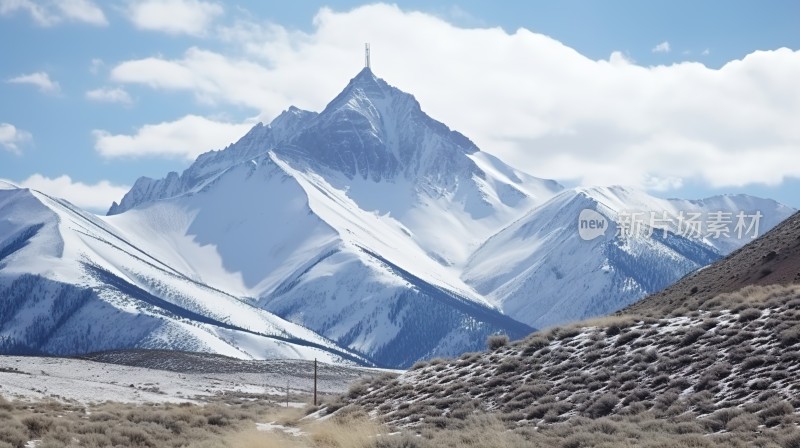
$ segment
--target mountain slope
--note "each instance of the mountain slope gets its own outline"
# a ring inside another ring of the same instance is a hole
[[[487,237],[563,188],[553,181],[538,179],[515,170],[479,150],[468,138],[426,115],[414,97],[389,85],[365,67],[319,115],[310,120],[302,131],[284,143],[276,145],[275,152],[299,172],[315,172],[335,189],[345,192],[358,208],[383,216],[387,215],[403,225],[412,235],[414,241],[441,265],[459,267],[474,248]]]
[[[733,252],[726,258],[703,269],[688,275],[669,287],[626,308],[621,312],[645,315],[668,314],[682,308],[705,309],[713,304],[708,302],[721,292],[732,292],[751,285],[795,284],[800,282],[800,213],[796,213],[776,226],[761,238]]]
[[[310,359],[316,357],[333,362],[346,361],[364,363],[364,358],[339,348],[333,343],[304,328],[263,311],[219,290],[193,280],[129,241],[118,229],[66,202],[26,189],[2,189],[0,193],[0,295],[4,298],[0,312],[0,340],[5,351],[69,354],[123,348],[165,348],[218,353],[245,359],[279,358],[292,357]]]
[[[699,223],[709,223],[716,212],[727,213],[731,218],[741,211],[748,216],[762,213],[757,231],[762,234],[794,211],[775,202],[742,195],[712,198],[702,201],[662,200],[638,191],[617,187],[607,188],[581,188],[564,191],[494,236],[473,253],[462,276],[466,282],[499,306],[504,312],[530,325],[543,327],[612,312],[632,303],[645,295],[662,289],[683,276],[720,258],[729,250],[751,240],[752,235],[743,233],[740,240],[731,222],[729,236],[707,234],[704,229],[697,235],[679,229],[680,217],[697,213]],[[580,235],[579,220],[586,209],[594,212],[607,221],[604,234],[588,241]],[[661,230],[650,231],[649,215],[654,212]],[[635,232],[631,223],[641,220],[641,232]]]
[[[201,189],[183,195],[146,204],[106,219],[125,235],[137,241],[148,240],[146,250],[193,278],[197,278],[307,327],[344,346],[366,354],[381,365],[407,366],[422,357],[456,353],[476,347],[475,335],[481,338],[498,331],[522,336],[533,330],[493,310],[441,266],[429,260],[425,279],[409,274],[400,263],[425,263],[426,257],[396,222],[359,210],[343,192],[336,190],[319,177],[294,171],[271,153],[224,170]]]

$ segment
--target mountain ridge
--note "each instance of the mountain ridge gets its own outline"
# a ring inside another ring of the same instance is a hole
[[[16,275],[39,273],[78,287],[89,286],[111,307],[142,306],[146,315],[158,300],[140,300],[151,296],[195,313],[180,319],[157,307],[145,339],[159,349],[180,333],[201,348],[246,357],[272,356],[249,343],[250,334],[213,325],[215,321],[252,331],[247,319],[282,328],[286,332],[385,366],[408,367],[417,359],[452,355],[481,348],[484,338],[500,332],[517,338],[536,328],[616,310],[658,289],[741,244],[731,238],[718,244],[707,239],[657,236],[581,241],[577,227],[582,208],[606,214],[611,227],[618,227],[624,210],[638,207],[643,212],[722,209],[729,212],[756,205],[765,211],[765,226],[774,224],[790,211],[776,203],[746,197],[709,199],[708,203],[672,202],[620,187],[566,189],[556,182],[531,176],[478,149],[470,139],[427,115],[413,96],[399,90],[364,69],[319,114],[290,107],[268,124],[258,123],[233,145],[200,155],[186,170],[157,179],[140,178],[106,217],[91,216],[62,201],[41,197],[62,224],[40,227],[34,210],[0,210],[0,254],[16,262],[0,268],[0,283],[12,284]],[[76,268],[76,261],[103,269],[103,275]],[[3,226],[17,219],[21,224],[4,233]],[[113,288],[114,278],[122,279],[129,287]],[[31,245],[47,235],[53,244]],[[53,251],[43,263],[35,256]],[[60,237],[68,251],[58,253]]]

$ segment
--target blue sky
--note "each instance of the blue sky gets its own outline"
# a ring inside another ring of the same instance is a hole
[[[658,195],[696,198],[714,194],[742,192],[767,196],[799,208],[800,142],[800,52],[800,3],[793,1],[667,1],[543,1],[494,3],[485,1],[431,2],[413,1],[373,5],[352,1],[312,2],[220,2],[211,0],[71,1],[0,0],[0,177],[63,197],[100,213],[140,176],[158,177],[186,168],[197,154],[231,143],[259,120],[269,120],[292,104],[319,111],[361,67],[363,41],[372,42],[374,71],[390,83],[416,95],[426,112],[477,141],[480,147],[537,176],[556,179],[568,185],[622,183],[648,189]]]

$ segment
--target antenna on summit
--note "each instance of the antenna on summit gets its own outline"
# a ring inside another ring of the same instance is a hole
[[[370,45],[369,43],[365,43],[365,68],[371,69],[370,56]]]

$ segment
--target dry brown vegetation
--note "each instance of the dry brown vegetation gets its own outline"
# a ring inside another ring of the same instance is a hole
[[[528,446],[583,447],[757,446],[800,447],[800,397],[800,286],[751,286],[670,310],[666,317],[614,316],[541,331],[521,341],[493,347],[490,352],[465,354],[461,358],[423,363],[399,378],[387,377],[358,385],[334,407],[342,412],[358,412],[359,408],[379,416],[392,428],[410,431],[421,436],[396,446]],[[503,435],[503,443],[485,445],[483,434]]]
[[[254,427],[254,422],[261,421],[264,414],[276,406],[256,397],[238,396],[228,396],[225,400],[202,405],[190,404],[161,404],[139,405],[116,403],[106,403],[86,405],[75,402],[66,402],[53,400],[35,401],[13,401],[0,397],[0,448],[23,448],[30,440],[39,440],[37,448],[76,447],[206,447],[210,448],[232,446],[227,442],[231,436]]]

